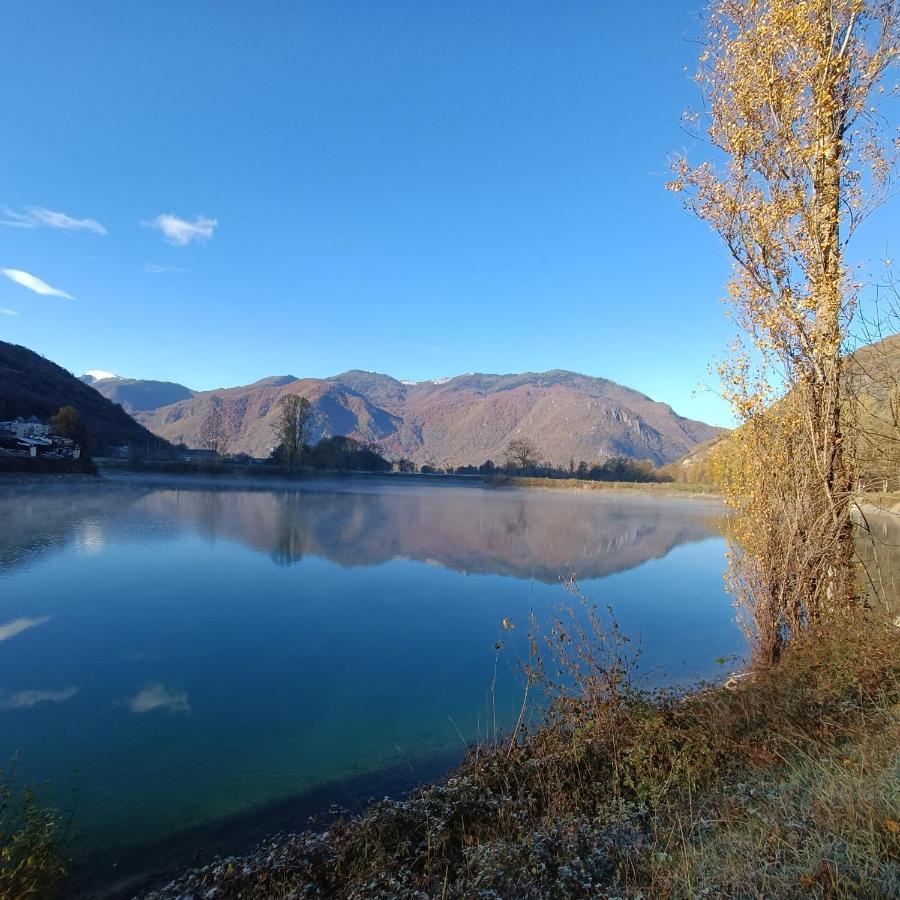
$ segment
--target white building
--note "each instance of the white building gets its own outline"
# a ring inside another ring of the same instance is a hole
[[[19,438],[42,438],[51,435],[51,426],[34,416],[28,418],[18,417],[17,419],[8,421],[0,421],[0,431],[8,432]]]

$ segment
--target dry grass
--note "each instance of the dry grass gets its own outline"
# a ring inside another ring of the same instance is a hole
[[[897,817],[900,806],[900,775],[897,752],[899,734],[896,709],[874,733],[864,728],[837,747],[815,747],[783,758],[782,765],[735,784],[726,784],[689,816],[673,809],[655,826],[655,844],[671,850],[637,862],[632,880],[660,896],[762,897],[900,897],[900,846]]]
[[[530,488],[536,488],[637,493],[659,496],[676,496],[681,497],[694,495],[716,497],[721,496],[716,488],[709,484],[698,483],[664,482],[611,482],[576,479],[562,479],[535,477],[518,477],[501,475],[493,477],[489,482],[490,486],[501,487],[511,486]]]
[[[37,792],[34,787],[20,784],[15,759],[8,769],[0,770],[0,898],[4,900],[16,898],[49,898],[55,896],[66,876],[66,861],[62,850],[67,823]]]

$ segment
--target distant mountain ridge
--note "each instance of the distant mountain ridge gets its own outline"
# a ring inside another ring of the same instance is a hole
[[[193,395],[193,391],[181,384],[151,380],[124,378],[115,374],[96,370],[82,374],[80,380],[90,385],[104,396],[123,407],[130,414],[149,411],[189,398]]]
[[[354,370],[327,378],[298,378],[291,375],[271,376],[245,386],[198,392],[176,384],[115,377],[93,382],[98,391],[124,405],[148,429],[172,442],[200,447],[203,425],[216,402],[224,409],[229,452],[244,452],[265,457],[273,448],[278,399],[289,392],[304,395],[313,403],[315,416],[313,439],[340,434],[379,444],[388,456],[441,466],[503,462],[508,441],[522,435],[536,441],[543,460],[567,466],[570,459],[592,462],[620,455],[664,465],[725,430],[677,415],[670,406],[610,380],[563,370],[499,375],[475,373],[415,383],[404,382],[384,374]],[[186,394],[165,404],[168,389]]]

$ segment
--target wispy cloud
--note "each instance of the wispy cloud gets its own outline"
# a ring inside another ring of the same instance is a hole
[[[176,266],[161,265],[149,263],[144,266],[144,271],[151,274],[172,273],[184,273],[188,271],[187,269]]]
[[[51,286],[39,278],[23,270],[9,269],[0,269],[0,273],[16,283],[41,295],[58,297],[71,300],[75,299],[73,296],[66,292]]]
[[[46,615],[35,618],[20,618],[12,620],[0,626],[0,641],[4,641],[16,636],[29,629],[43,624],[50,621],[51,617]]]
[[[127,707],[134,713],[141,714],[161,709],[165,709],[173,713],[190,712],[190,706],[185,692],[170,690],[160,682],[154,682],[147,685],[132,698],[126,701]]]
[[[99,235],[107,235],[107,229],[95,220],[87,218],[83,219],[74,218],[64,213],[51,210],[41,207],[29,207],[22,213],[18,213],[8,208],[4,208],[4,213],[8,218],[4,220],[0,220],[0,224],[16,227],[31,228],[46,227],[68,231],[85,231]]]
[[[47,702],[60,703],[69,700],[79,692],[79,688],[75,686],[69,686],[59,690],[26,690],[14,693],[0,692],[0,710],[30,709],[40,703]]]
[[[141,223],[147,226],[159,230],[169,243],[179,246],[186,246],[193,241],[204,242],[211,238],[218,223],[216,219],[200,216],[191,221],[179,217],[170,213],[160,215],[151,221]]]
[[[18,312],[10,308],[0,308],[0,314],[13,317],[17,317],[19,315]]]

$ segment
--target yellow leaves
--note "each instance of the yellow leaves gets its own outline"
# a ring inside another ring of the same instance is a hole
[[[886,830],[893,834],[900,834],[900,823],[896,820],[889,818],[884,818],[882,824]]]
[[[850,211],[867,211],[869,199],[862,193],[889,183],[891,169],[877,127],[869,117],[857,120],[855,110],[866,108],[866,94],[879,88],[880,66],[890,40],[879,48],[855,40],[846,41],[847,59],[837,64],[831,46],[854,16],[877,31],[885,6],[874,0],[713,0],[706,47],[701,57],[699,77],[706,99],[711,140],[730,157],[727,168],[717,172],[708,161],[691,168],[682,156],[672,162],[673,177],[665,187],[680,194],[687,208],[723,236],[737,267],[727,292],[739,325],[749,333],[760,355],[781,367],[786,360],[799,367],[798,378],[807,380],[819,365],[814,358],[831,355],[833,348],[809,346],[818,331],[817,318],[841,316],[855,304],[855,289],[838,286],[843,274],[840,264],[843,218]],[[831,123],[856,119],[852,138],[836,141]],[[738,401],[741,416],[751,415],[757,404],[741,396],[740,386],[732,384],[729,394]],[[816,300],[823,282],[830,282],[838,303],[825,305]]]

